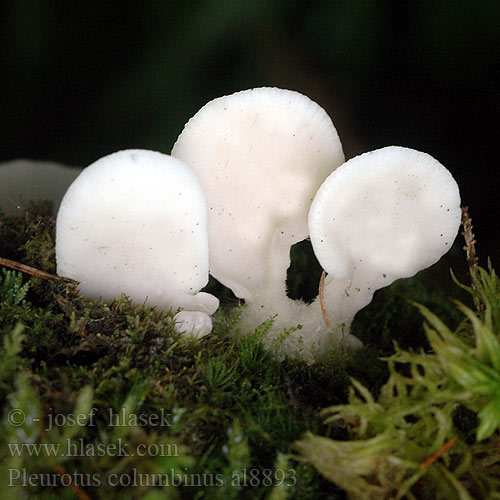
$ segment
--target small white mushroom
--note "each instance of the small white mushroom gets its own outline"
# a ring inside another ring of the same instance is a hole
[[[350,325],[356,313],[371,301],[375,290],[388,285],[397,279],[411,276],[434,263],[449,250],[457,234],[461,217],[459,189],[450,173],[438,162],[427,154],[401,147],[389,147],[353,158],[337,169],[325,180],[315,197],[309,212],[309,228],[314,251],[321,265],[329,274],[325,281],[325,303],[331,327],[327,326],[323,318],[319,298],[309,305],[281,297],[279,293],[264,289],[259,302],[251,302],[243,314],[243,325],[248,329],[252,329],[269,317],[277,314],[267,342],[276,346],[279,355],[301,356],[310,362],[323,358],[342,340],[348,349],[355,349],[361,346],[359,340],[349,334]],[[282,331],[299,324],[303,326],[278,342]]]
[[[200,179],[208,204],[208,227],[211,274],[248,303],[258,303],[267,292],[278,300],[287,300],[285,289],[286,271],[290,264],[290,246],[308,236],[307,217],[310,204],[317,190],[325,178],[345,160],[340,141],[331,119],[319,105],[297,92],[272,88],[259,88],[240,92],[211,101],[190,119],[173,147],[172,154],[189,165]]]
[[[181,329],[201,336],[211,330],[211,324],[209,316],[218,308],[218,298],[198,291],[208,283],[208,251],[206,221],[206,208],[203,193],[195,174],[182,161],[160,153],[142,150],[125,150],[106,156],[84,169],[65,194],[57,216],[56,229],[57,274],[77,280],[82,294],[90,298],[102,298],[109,302],[125,293],[135,304],[145,304],[164,310],[186,309],[178,323],[183,325]],[[200,314],[206,319],[200,322]]]
[[[427,154],[410,149],[392,146],[366,153],[350,160],[340,167],[325,180],[314,199],[309,213],[309,225],[312,245],[319,262],[329,275],[325,283],[325,298],[328,314],[334,330],[345,335],[356,313],[370,302],[374,292],[400,278],[409,277],[437,262],[451,247],[459,229],[461,217],[459,189],[450,172],[436,160]],[[311,341],[320,342],[323,337],[336,337],[324,327]],[[316,303],[311,306],[311,310],[320,306]]]
[[[51,201],[56,212],[67,188],[81,172],[81,168],[64,166],[56,163],[23,159],[19,159],[0,164],[0,210],[9,215],[22,215],[25,204],[31,201],[44,200]]]
[[[175,328],[178,333],[191,334],[199,338],[209,333],[212,329],[212,324],[211,317],[204,312],[188,311],[179,311],[174,317]]]

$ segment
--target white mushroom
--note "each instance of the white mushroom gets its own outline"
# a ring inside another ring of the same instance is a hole
[[[179,330],[190,332],[201,336],[211,330],[210,316],[218,306],[218,298],[200,291],[208,282],[208,250],[206,224],[206,208],[203,193],[195,174],[179,160],[156,152],[140,150],[126,150],[106,156],[84,169],[65,194],[57,216],[56,229],[57,274],[77,280],[82,294],[90,298],[102,298],[109,302],[124,293],[136,304],[145,304],[164,310],[186,309],[179,321]],[[188,312],[195,313],[190,320]],[[204,315],[204,320],[200,322],[200,314]]]
[[[458,186],[449,171],[436,160],[427,154],[406,148],[393,146],[366,153],[350,160],[336,170],[322,185],[312,203],[309,216],[309,228],[314,251],[321,265],[329,274],[325,284],[325,297],[329,316],[334,328],[347,332],[354,315],[371,301],[374,292],[400,278],[409,277],[435,263],[450,249],[457,234],[461,219],[460,198]],[[317,341],[331,333],[320,332]]]
[[[459,188],[450,173],[437,161],[427,154],[401,147],[388,147],[353,158],[334,171],[321,186],[310,208],[309,219],[310,236],[314,251],[321,265],[329,274],[325,281],[325,304],[331,327],[323,319],[319,297],[310,306],[295,300],[281,301],[280,305],[272,296],[263,296],[261,311],[252,304],[243,316],[248,328],[256,327],[265,317],[278,313],[268,342],[273,343],[284,329],[300,324],[302,329],[294,331],[278,345],[278,354],[299,355],[310,361],[323,358],[343,339],[345,346],[353,350],[362,344],[349,333],[350,325],[356,313],[371,301],[374,292],[400,278],[409,277],[437,262],[450,248],[457,234],[461,217]]]
[[[450,247],[457,232],[460,219],[460,203],[457,186],[448,171],[427,155],[402,148],[390,148],[358,157],[335,170],[343,161],[341,145],[331,120],[317,104],[294,92],[265,88],[241,92],[211,101],[190,120],[174,146],[172,154],[189,164],[199,177],[207,199],[211,273],[247,303],[239,325],[246,332],[274,316],[273,328],[265,341],[276,347],[279,355],[299,355],[311,361],[325,355],[342,339],[347,347],[353,349],[362,344],[348,333],[350,324],[356,312],[370,302],[374,291],[400,277],[409,276],[435,262]],[[334,327],[327,327],[322,317],[319,299],[310,305],[289,299],[286,294],[285,284],[291,245],[306,238],[309,232],[306,217],[315,192],[329,174],[316,197],[309,218],[313,247],[322,265],[330,274],[326,281],[326,306]],[[283,339],[283,331],[298,325],[303,326]]]
[[[323,109],[308,98],[296,92],[272,88],[260,88],[240,92],[211,101],[190,119],[174,146],[171,154],[185,162],[196,172],[204,191],[208,206],[208,226],[211,274],[248,303],[256,303],[267,292],[278,300],[287,300],[285,289],[286,271],[290,264],[290,246],[308,236],[307,217],[310,204],[317,190],[325,178],[344,161],[340,140],[331,120]]]
[[[57,163],[19,159],[0,164],[0,210],[9,215],[23,215],[24,204],[31,201],[42,200],[48,200],[52,202],[56,211],[65,192],[69,186],[81,172],[80,168],[63,166]]]

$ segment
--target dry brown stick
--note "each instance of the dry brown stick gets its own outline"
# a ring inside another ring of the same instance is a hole
[[[0,265],[29,274],[35,276],[45,279],[49,279],[61,281],[71,284],[76,287],[79,283],[79,282],[69,278],[63,277],[50,273],[46,272],[30,266],[9,259],[1,258],[0,256]]]
[[[329,320],[327,311],[324,298],[324,287],[325,287],[324,283],[326,275],[326,273],[323,269],[320,280],[319,285],[319,295],[321,311],[326,325],[329,329],[331,326],[331,324]]]

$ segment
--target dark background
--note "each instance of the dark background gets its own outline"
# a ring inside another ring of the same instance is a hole
[[[186,121],[207,101],[222,95],[257,86],[275,86],[301,91],[322,105],[332,117],[343,143],[347,159],[362,152],[393,144],[422,150],[437,158],[452,172],[460,186],[463,203],[471,207],[482,265],[489,254],[499,267],[498,190],[500,95],[500,2],[489,0],[471,2],[424,0],[416,2],[343,0],[295,0],[143,1],[139,2],[20,0],[2,2],[0,24],[0,161],[21,157],[51,160],[84,167],[99,157],[123,148],[148,148],[168,153]]]

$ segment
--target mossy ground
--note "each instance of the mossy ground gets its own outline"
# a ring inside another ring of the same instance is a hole
[[[394,354],[394,340],[403,348],[429,348],[420,313],[408,300],[424,304],[454,329],[463,319],[441,287],[419,276],[396,284],[378,293],[371,305],[357,316],[352,329],[367,345],[354,359],[339,350],[329,362],[310,366],[299,361],[276,361],[261,345],[266,323],[251,335],[241,335],[236,329],[238,305],[226,292],[220,311],[215,315],[213,333],[200,340],[179,336],[172,328],[171,316],[146,307],[133,307],[124,297],[110,305],[83,299],[66,283],[0,270],[0,330],[3,348],[0,355],[1,449],[1,498],[60,499],[272,499],[345,499],[345,491],[320,475],[310,463],[293,458],[292,444],[307,432],[341,440],[349,437],[345,424],[324,425],[321,408],[347,403],[351,376],[376,394],[389,378],[388,364],[379,358]],[[32,206],[19,217],[0,217],[0,256],[50,272],[55,272],[54,221],[46,206]],[[8,443],[59,444],[59,449],[51,456],[44,447],[37,457],[26,449],[18,457]],[[294,259],[299,276],[291,285],[293,292],[308,279],[307,255]],[[464,425],[469,429],[477,420],[462,406]],[[11,420],[13,409],[26,418],[22,426]],[[115,446],[124,445],[128,456],[116,456]],[[87,414],[87,418],[72,426],[70,417]],[[78,453],[68,453],[68,443],[79,445]],[[110,415],[120,415],[122,425],[115,425]],[[160,478],[175,485],[152,485]],[[50,429],[50,424],[55,418],[60,420]]]

